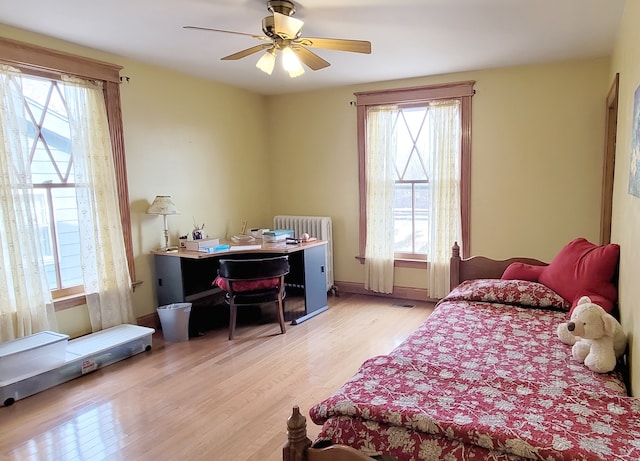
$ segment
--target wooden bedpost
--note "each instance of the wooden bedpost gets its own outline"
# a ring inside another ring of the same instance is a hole
[[[450,291],[454,288],[459,285],[460,281],[460,260],[461,262],[460,253],[460,248],[456,240],[452,248],[452,255],[450,259]]]
[[[298,406],[297,405],[293,407],[292,415],[287,419],[287,440],[283,448],[283,461],[304,461],[306,458],[306,450],[312,445],[312,441],[307,437],[306,424],[306,418],[301,414]]]

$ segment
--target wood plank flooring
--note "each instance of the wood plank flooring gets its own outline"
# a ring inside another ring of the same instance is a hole
[[[276,461],[281,459],[281,447],[285,440],[286,422],[293,405],[298,405],[308,421],[309,436],[313,441],[320,429],[308,419],[308,408],[331,394],[351,376],[366,358],[391,351],[427,318],[434,306],[429,303],[410,302],[415,308],[393,307],[393,299],[343,294],[329,299],[330,310],[296,326],[287,326],[287,333],[280,336],[278,323],[238,326],[236,339],[228,341],[226,328],[219,328],[186,342],[165,344],[159,331],[153,337],[153,349],[22,400],[9,407],[0,407],[0,460],[76,461],[95,460],[155,460]]]

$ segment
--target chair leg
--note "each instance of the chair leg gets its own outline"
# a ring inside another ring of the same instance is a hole
[[[232,340],[234,336],[236,323],[237,313],[237,307],[234,303],[230,303],[230,311],[229,332],[229,340]]]
[[[286,330],[284,318],[284,305],[283,300],[281,296],[279,296],[278,299],[277,305],[278,313],[278,317],[282,334],[286,333]]]

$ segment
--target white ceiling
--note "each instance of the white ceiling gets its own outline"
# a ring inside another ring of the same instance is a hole
[[[323,58],[331,63],[330,67],[316,71],[306,70],[305,75],[292,79],[282,71],[279,61],[272,75],[268,76],[254,67],[262,52],[237,61],[220,61],[222,57],[262,42],[246,36],[182,29],[185,24],[262,35],[261,21],[268,13],[265,0],[0,0],[0,22],[136,60],[248,89],[263,94],[280,94],[328,87],[516,65],[606,56],[611,53],[626,0],[297,0],[295,18],[305,21],[301,36],[369,40],[372,45],[372,55],[329,50],[313,49]]]

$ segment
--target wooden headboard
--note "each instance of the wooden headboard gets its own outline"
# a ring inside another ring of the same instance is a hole
[[[547,263],[531,258],[516,257],[503,260],[496,260],[481,256],[476,256],[464,259],[460,257],[460,247],[456,241],[452,248],[452,254],[450,262],[450,290],[456,287],[462,282],[466,280],[489,278],[500,278],[507,267],[514,262],[519,262],[539,266],[545,266]]]

